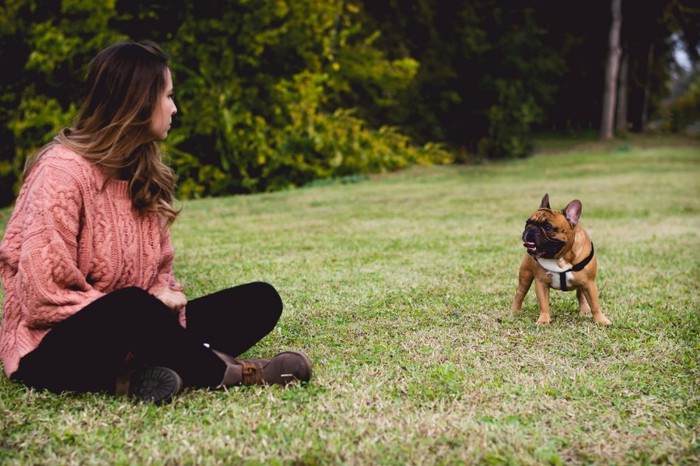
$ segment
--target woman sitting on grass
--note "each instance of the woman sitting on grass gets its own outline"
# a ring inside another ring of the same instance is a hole
[[[173,256],[169,228],[179,213],[173,208],[175,173],[163,163],[157,141],[166,139],[176,109],[167,57],[155,44],[129,42],[112,45],[98,54],[89,66],[85,99],[73,127],[65,130],[26,162],[23,185],[0,246],[0,272],[5,293],[0,330],[0,359],[8,376],[29,386],[54,391],[108,391],[158,403],[168,401],[184,387],[221,387],[256,384],[286,384],[294,380],[309,381],[312,371],[309,359],[300,352],[284,352],[270,359],[244,360],[235,359],[273,329],[282,312],[282,302],[274,287],[265,283],[250,283],[188,301],[173,274]]]

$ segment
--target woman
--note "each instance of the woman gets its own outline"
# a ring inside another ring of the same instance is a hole
[[[0,246],[0,272],[5,293],[0,330],[0,359],[8,376],[31,387],[55,391],[109,391],[159,403],[168,401],[185,386],[218,388],[244,384],[285,384],[295,380],[309,381],[312,371],[309,359],[300,352],[284,352],[271,359],[241,360],[235,358],[271,331],[280,317],[283,305],[277,291],[267,283],[253,283],[229,289],[188,302],[173,274],[173,252],[168,228],[179,214],[173,207],[175,180],[173,172],[163,162],[157,141],[166,139],[176,107],[173,98],[173,86],[166,56],[154,43],[117,43],[100,52],[89,65],[85,100],[73,126],[27,160],[23,185]]]

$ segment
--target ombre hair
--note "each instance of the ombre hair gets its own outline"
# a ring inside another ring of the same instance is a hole
[[[60,143],[101,167],[107,177],[128,179],[130,199],[134,208],[141,213],[156,212],[172,224],[178,213],[173,207],[176,180],[173,170],[164,164],[162,154],[151,130],[152,117],[160,98],[165,90],[168,65],[168,56],[153,42],[122,42],[110,46],[102,51],[90,62],[86,82],[86,92],[83,103],[71,128],[63,128],[53,141],[28,158],[24,172],[25,177],[40,158],[52,146]]]

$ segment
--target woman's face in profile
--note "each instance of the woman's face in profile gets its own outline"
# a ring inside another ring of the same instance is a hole
[[[172,116],[178,111],[174,102],[173,87],[172,79],[170,70],[166,67],[165,74],[165,87],[156,104],[151,120],[151,131],[155,140],[165,140],[171,127]]]

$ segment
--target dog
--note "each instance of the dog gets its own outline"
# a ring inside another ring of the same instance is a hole
[[[595,281],[597,270],[597,262],[592,241],[579,222],[583,204],[578,200],[573,200],[561,211],[551,210],[548,193],[541,200],[540,206],[527,220],[522,236],[523,246],[527,249],[527,253],[520,267],[518,282],[512,307],[512,312],[516,313],[521,310],[523,301],[534,279],[535,290],[540,312],[537,324],[545,325],[550,323],[549,293],[551,288],[567,291],[575,290],[581,315],[592,316],[596,323],[607,325],[611,323],[600,309],[598,290]]]

